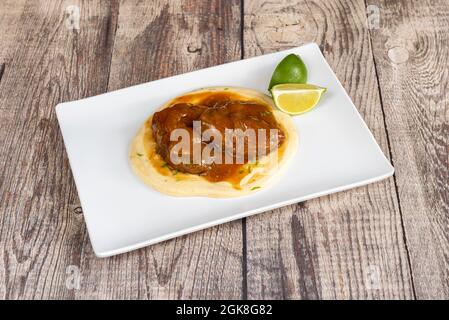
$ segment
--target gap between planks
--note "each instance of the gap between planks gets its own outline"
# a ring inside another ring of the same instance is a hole
[[[107,91],[109,91],[110,77],[111,73],[112,59],[114,52],[115,42],[117,29],[118,27],[118,14],[119,16],[120,5],[119,0],[113,0],[115,1],[111,1],[110,10],[111,10],[110,14],[108,18],[108,31],[106,35],[110,40],[111,38],[111,50],[108,67],[106,85]],[[111,36],[109,36],[109,33],[111,33]],[[112,28],[114,30],[111,32]]]
[[[0,83],[1,81],[4,73],[5,67],[5,63],[0,63]]]
[[[247,219],[243,217],[242,222],[242,280],[242,299],[247,300],[248,294],[247,261]],[[244,0],[240,0],[240,38],[241,56],[241,60],[245,59],[244,44]]]

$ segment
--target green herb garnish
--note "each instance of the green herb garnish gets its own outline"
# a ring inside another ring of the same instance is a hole
[[[255,186],[251,188],[251,191],[254,190],[261,188],[260,186]]]
[[[144,155],[140,153],[137,153],[137,157],[138,156],[140,157]]]

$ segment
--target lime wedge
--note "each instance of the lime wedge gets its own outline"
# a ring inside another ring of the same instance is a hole
[[[271,91],[275,104],[280,110],[289,114],[296,115],[310,111],[317,105],[322,95],[326,90],[325,88],[310,84],[280,84],[273,87]]]

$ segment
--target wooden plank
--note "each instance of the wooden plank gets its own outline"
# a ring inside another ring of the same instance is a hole
[[[25,4],[25,0],[3,0],[1,4],[0,19],[0,63],[4,64],[9,61],[10,53],[15,46],[14,40],[19,32],[20,34],[20,28],[17,28],[17,22],[20,18]]]
[[[81,215],[72,212],[79,204],[56,118],[54,108],[57,103],[93,95],[106,91],[112,50],[114,1],[71,1],[71,14],[67,11],[68,3],[64,1],[27,1],[19,15],[13,9],[9,20],[15,33],[8,35],[8,59],[0,85],[0,168],[0,282],[0,299],[13,299],[68,298],[75,296],[66,286],[68,267],[80,265],[82,246],[86,231]],[[80,29],[67,18],[76,18],[76,8],[80,9]]]
[[[7,63],[9,63],[10,57],[12,53],[15,46],[15,38],[18,31],[17,25],[12,22],[19,20],[23,11],[25,0],[5,0],[2,4],[2,8],[6,9],[0,11],[0,30],[3,32],[0,32],[0,83],[3,76]],[[0,127],[4,127],[6,121],[4,117],[0,117]],[[4,136],[0,134],[0,144],[3,144]]]
[[[246,219],[247,237],[248,298],[300,299],[397,298],[413,298],[413,291],[397,198],[393,178],[381,182],[284,208]],[[327,59],[358,108],[385,154],[389,152],[366,22],[365,4],[361,1],[349,1],[299,0],[280,3],[262,0],[246,0],[244,10],[244,47],[245,57],[253,56],[289,48],[313,41],[318,43]]]
[[[106,259],[95,259],[86,238],[81,264],[83,279],[81,289],[76,294],[76,298],[88,298],[191,299],[206,298],[222,299],[226,298],[237,299],[242,298],[242,227],[240,221],[231,223],[212,228],[123,255]],[[239,1],[196,1],[182,2],[170,1],[121,1],[119,19],[113,54],[109,86],[109,90],[116,89],[233,60],[240,58],[239,25],[240,14]],[[164,208],[159,208],[162,214]]]
[[[417,299],[449,299],[449,154],[449,95],[447,91],[449,84],[449,5],[448,1],[404,1],[370,1],[380,8],[380,28],[372,32],[373,47],[381,90],[386,122],[390,140],[392,160],[396,170],[396,180],[408,248],[410,255],[413,276]]]

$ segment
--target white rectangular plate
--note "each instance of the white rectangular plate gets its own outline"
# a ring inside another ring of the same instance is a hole
[[[297,48],[222,65],[143,84],[81,100],[59,104],[56,108],[57,114],[79,195],[92,246],[97,256],[104,257],[119,254],[205,228],[283,206],[377,181],[393,174],[393,168],[387,160],[349,97],[328,65],[316,44],[308,44]],[[309,82],[328,88],[319,105],[311,112],[294,118],[299,134],[300,142],[297,154],[279,181],[269,188],[241,198],[219,199],[200,197],[188,197],[180,198],[164,195],[143,184],[133,173],[128,162],[128,150],[130,142],[144,120],[166,101],[178,95],[201,87],[216,86],[238,86],[256,89],[265,92],[272,73],[278,62],[289,53],[299,53],[309,70]]]

